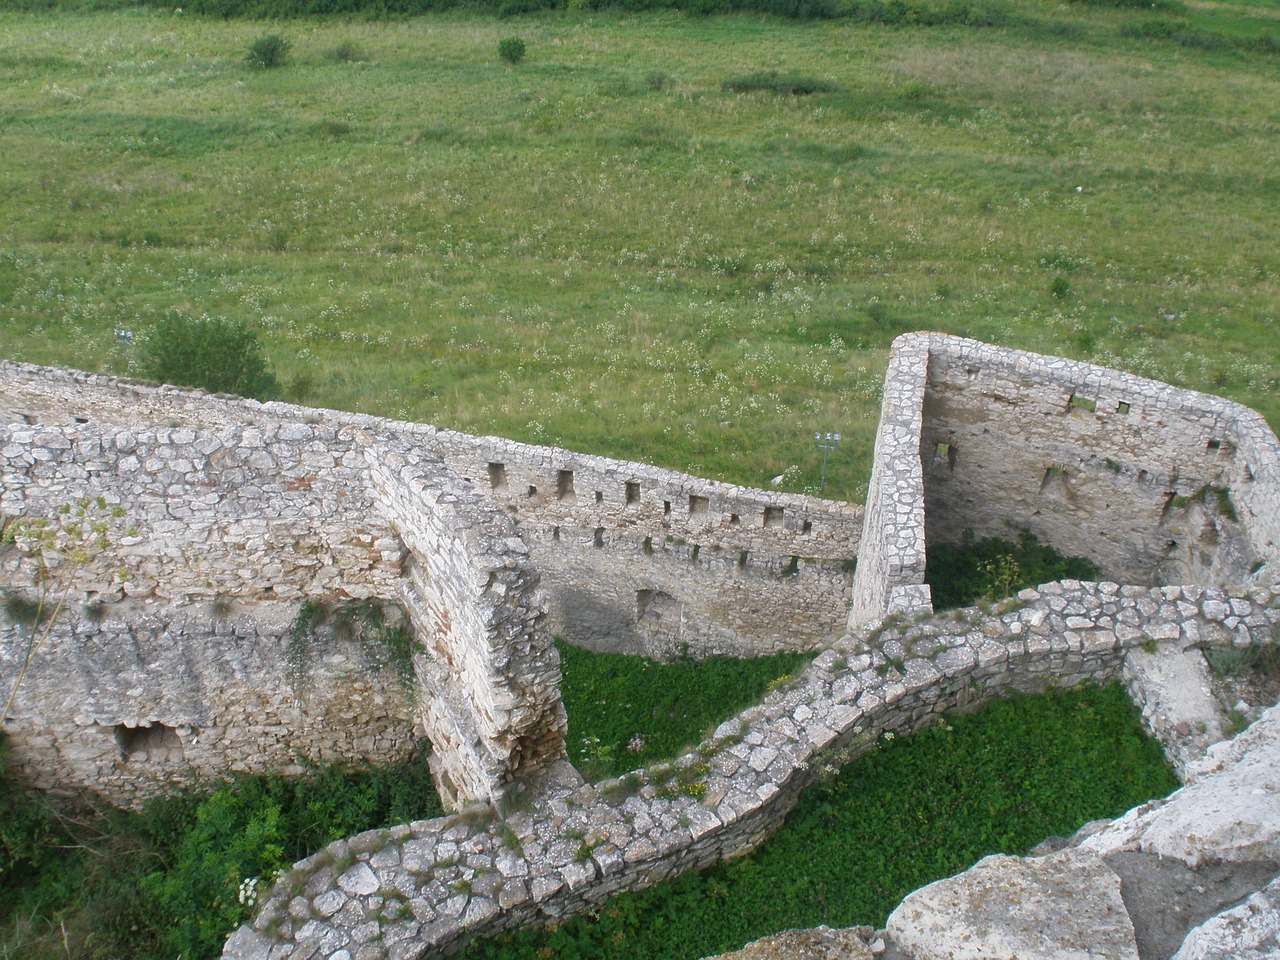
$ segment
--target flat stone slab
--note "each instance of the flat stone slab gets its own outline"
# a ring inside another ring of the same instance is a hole
[[[1280,878],[1276,878],[1265,888],[1249,897],[1245,902],[1212,918],[1191,931],[1172,960],[1275,960],[1280,957]]]
[[[896,947],[916,960],[1138,960],[1134,929],[1123,903],[1120,878],[1095,854],[1065,851],[1043,858],[1020,858],[1001,855],[989,856],[964,873],[935,882],[909,895],[889,917],[885,931]]]
[[[870,928],[834,929],[820,926],[812,929],[790,930],[761,938],[734,952],[721,955],[709,960],[874,960],[874,955],[860,934],[872,935]]]

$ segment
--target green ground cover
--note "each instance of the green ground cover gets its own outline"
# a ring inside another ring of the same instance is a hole
[[[1068,835],[1090,819],[1114,816],[1136,804],[1166,794],[1178,786],[1156,743],[1143,734],[1136,711],[1118,685],[992,703],[978,715],[951,718],[908,740],[886,738],[875,751],[851,763],[834,779],[808,790],[782,830],[750,856],[637,893],[615,896],[597,914],[577,917],[551,930],[521,932],[471,947],[466,960],[689,960],[734,949],[763,935],[794,927],[881,925],[902,896],[924,884],[963,869],[991,852],[1022,854],[1049,835]]]
[[[597,780],[678,756],[681,751],[697,744],[718,724],[760,700],[779,681],[804,671],[813,655],[794,653],[743,660],[726,658],[661,663],[641,657],[618,654],[598,654],[558,642],[563,672],[561,691],[569,722],[568,739],[570,759],[586,777]]]
[[[1041,544],[1029,531],[1022,531],[1016,543],[999,538],[969,539],[960,544],[930,544],[926,550],[926,579],[930,586],[935,610],[940,611],[1009,597],[1022,589],[1064,579],[1097,580],[1098,570],[1095,564],[1084,558],[1062,556],[1049,545]]]
[[[0,958],[16,960],[168,960],[179,955],[194,960],[218,957],[225,938],[251,914],[262,880],[335,840],[367,829],[443,815],[424,755],[394,766],[354,773],[332,766],[291,782],[277,776],[240,777],[214,790],[155,798],[140,813],[105,809],[69,814],[55,810],[40,796],[28,797],[3,779],[5,743],[0,738]]]
[[[1273,255],[1280,200],[1275,143],[1280,141],[1280,59],[1264,47],[1280,26],[1274,3],[1169,2],[1158,9],[1020,0],[997,27],[893,25],[864,13],[831,21],[576,10],[500,19],[464,11],[385,22],[360,19],[218,20],[151,6],[94,13],[0,11],[0,356],[123,373],[139,367],[113,331],[143,332],[168,311],[226,316],[254,327],[289,398],[647,461],[755,486],[784,473],[788,490],[818,486],[813,430],[843,433],[828,472],[828,496],[863,498],[888,341],[898,332],[924,327],[1103,363],[1236,398],[1280,423],[1280,278]],[[264,71],[244,62],[251,43],[270,31],[291,42],[283,65]],[[526,59],[510,66],[497,56],[500,39],[524,38]],[[734,83],[770,74],[799,84],[792,93]]]

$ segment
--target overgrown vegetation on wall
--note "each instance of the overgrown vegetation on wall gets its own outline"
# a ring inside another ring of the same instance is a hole
[[[719,723],[760,700],[776,684],[804,670],[813,655],[794,653],[748,659],[717,658],[661,663],[638,656],[595,653],[558,642],[562,673],[561,693],[568,718],[567,744],[572,762],[589,779],[598,780],[674,757],[682,750],[696,744]]]
[[[27,796],[3,777],[4,743],[0,739],[0,958],[19,960],[170,960],[177,955],[192,960],[218,957],[225,937],[249,916],[274,873],[332,841],[371,828],[443,815],[423,754],[395,767],[353,773],[336,767],[318,768],[305,778],[239,777],[216,789],[154,799],[139,813],[99,810],[68,814],[56,811],[42,796]]]
[[[1049,545],[1039,543],[1035,535],[1023,530],[1015,543],[1000,538],[968,539],[959,545],[931,544],[926,548],[926,578],[931,587],[934,609],[943,610],[1006,598],[1025,588],[1064,579],[1097,580],[1098,567],[1089,559],[1062,556]]]
[[[1147,799],[1164,795],[1178,786],[1156,743],[1143,733],[1137,714],[1121,687],[1113,686],[991,703],[981,714],[951,718],[908,740],[890,739],[806,793],[782,830],[750,856],[640,892],[615,896],[595,915],[581,916],[545,930],[520,932],[472,947],[464,956],[471,960],[638,960],[708,956],[736,948],[765,934],[795,927],[881,925],[902,896],[924,884],[956,872],[992,852],[1022,854],[1046,837],[1067,835],[1091,819],[1111,817]]]

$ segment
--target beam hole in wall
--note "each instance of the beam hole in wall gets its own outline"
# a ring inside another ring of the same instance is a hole
[[[1097,401],[1077,394],[1073,392],[1069,401],[1069,409],[1080,410],[1087,412],[1096,413]]]
[[[501,463],[492,462],[488,464],[488,473],[491,489],[495,493],[503,493],[507,491],[508,487],[505,464]]]
[[[159,763],[176,763],[184,760],[184,752],[181,740],[176,730],[161,723],[148,723],[135,726],[117,724],[113,729],[113,735],[123,761],[140,760]]]
[[[643,589],[637,591],[636,597],[637,609],[637,624],[652,630],[674,635],[680,632],[682,613],[682,604],[674,597],[660,590]]]
[[[794,554],[790,559],[787,567],[783,571],[783,576],[797,576],[800,571],[800,557]]]
[[[527,495],[530,499],[537,495],[537,487],[533,485],[529,485],[527,488]]]
[[[802,524],[801,534],[808,535],[812,533],[812,521],[808,519],[805,519]]]
[[[652,536],[646,536],[642,546],[643,553],[647,555],[652,555],[653,549]]]
[[[596,504],[601,504],[603,501],[603,491],[595,491],[594,495]]]
[[[1116,412],[1121,415],[1127,415],[1131,409],[1131,403],[1124,401],[1118,402]]]
[[[953,471],[956,462],[957,454],[957,448],[953,443],[945,442],[938,442],[935,447],[933,460],[933,464],[937,467],[949,471]]]
[[[730,526],[739,526],[741,521],[740,520],[740,515],[736,513],[731,513],[730,518]]]
[[[571,470],[559,470],[557,478],[557,498],[563,500],[576,499],[574,487],[574,472]]]
[[[72,420],[77,424],[86,424],[89,422],[88,418],[76,416]]]
[[[560,527],[554,525],[552,535],[554,541],[560,541]]]
[[[640,483],[635,481],[629,481],[626,483],[625,496],[625,501],[627,505],[633,505],[639,503],[641,492]]]
[[[709,502],[708,498],[697,495],[690,495],[689,500],[689,513],[690,517],[707,517],[709,510]]]
[[[784,507],[774,506],[768,506],[764,508],[763,519],[763,527],[768,528],[776,528],[783,526],[784,511]]]
[[[596,527],[594,533],[593,546],[597,548],[602,548],[604,545],[604,535],[605,527]]]
[[[694,545],[691,552],[690,557],[690,562],[696,563],[698,559],[700,552],[700,545]]]
[[[670,516],[671,512],[671,502],[664,499],[664,516]]]

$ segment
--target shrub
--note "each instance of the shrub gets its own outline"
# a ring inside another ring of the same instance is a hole
[[[510,64],[516,64],[522,61],[526,54],[526,43],[521,37],[507,37],[499,41],[498,50],[500,58]]]
[[[367,54],[356,44],[349,40],[345,40],[325,53],[326,58],[336,62],[347,63],[368,60]]]
[[[1017,544],[994,537],[976,541],[969,534],[962,545],[932,544],[926,548],[926,565],[927,579],[931,586],[935,609],[942,610],[968,605],[980,600],[999,600],[1023,588],[1063,579],[1093,580],[1098,576],[1097,567],[1087,559],[1062,556],[1050,546],[1042,544],[1029,531],[1021,531]]]
[[[271,399],[279,393],[278,382],[270,371],[255,332],[241,321],[209,316],[193,319],[177,314],[168,314],[154,325],[143,347],[141,358],[145,375],[152,379],[181,386],[199,388],[212,392],[233,393],[262,400]]]
[[[268,34],[257,39],[251,45],[245,59],[250,66],[259,69],[268,69],[282,65],[291,47],[291,42],[277,34]]]
[[[836,91],[837,87],[833,84],[815,78],[798,75],[785,75],[775,71],[768,71],[744,75],[730,79],[723,85],[727,92],[739,93],[760,91],[783,95],[801,96]]]

